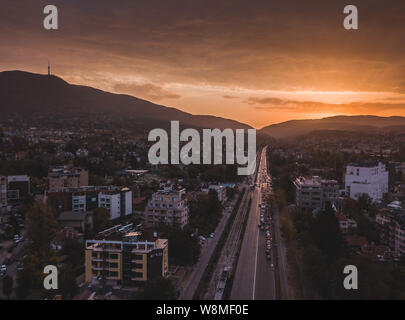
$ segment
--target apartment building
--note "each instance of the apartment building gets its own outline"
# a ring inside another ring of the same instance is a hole
[[[368,161],[370,162],[355,163],[351,164],[346,167],[345,184],[346,191],[350,198],[357,200],[360,196],[366,194],[374,201],[380,201],[383,197],[384,193],[388,193],[389,174],[384,163],[375,161]]]
[[[7,186],[8,184],[7,177],[3,176],[0,176],[0,214],[2,214],[6,213],[8,208],[7,193]]]
[[[148,202],[145,209],[145,221],[147,225],[155,225],[161,223],[181,228],[188,224],[189,214],[189,209],[186,197],[186,189],[175,189],[171,187],[167,187],[162,190],[157,191]]]
[[[226,189],[224,186],[220,185],[208,185],[210,186],[201,189],[201,191],[208,194],[210,190],[214,190],[217,192],[218,200],[223,204],[227,201],[226,190]]]
[[[69,228],[74,229],[77,233],[89,234],[93,229],[93,212],[74,212],[63,212],[58,216],[57,220],[59,224],[62,228]]]
[[[391,249],[395,256],[405,256],[405,211],[401,209],[395,209],[387,207],[379,212],[376,216],[376,221],[380,226],[380,238],[382,243],[386,245]]]
[[[96,282],[111,285],[137,286],[150,279],[167,276],[168,270],[168,239],[159,239],[157,233],[150,230],[138,230],[131,225],[125,226],[118,225],[102,232],[98,234],[97,240],[86,240],[85,259],[85,279],[86,283]]]
[[[294,184],[296,191],[296,205],[301,208],[316,209],[316,208],[323,209],[328,202],[336,206],[338,202],[339,196],[339,183],[335,180],[330,180],[322,179],[316,175],[311,177],[300,177],[295,180]]]
[[[7,192],[8,202],[11,203],[17,203],[22,200],[26,199],[30,194],[30,177],[26,175],[16,175],[14,176],[8,176],[7,178],[8,188]]]
[[[108,209],[110,212],[110,218],[111,220],[132,214],[132,192],[129,188],[125,188],[113,186],[85,186],[87,187],[71,188],[65,188],[58,192],[50,192],[47,194],[48,202],[54,207],[57,212],[67,212],[65,211],[81,212],[92,211],[97,208],[102,207]]]
[[[348,234],[350,231],[357,228],[357,223],[356,221],[345,216],[344,214],[340,213],[336,213],[335,215],[337,218],[339,222],[339,226],[342,233],[344,235]]]
[[[65,165],[66,166],[61,166],[53,168],[49,171],[48,176],[49,188],[49,192],[58,192],[64,189],[69,188],[77,188],[83,186],[87,186],[89,181],[88,176],[88,171],[83,169],[71,166]]]
[[[117,191],[103,191],[98,194],[98,206],[108,209],[110,212],[110,219],[112,220],[132,214],[132,191],[128,188],[123,188]]]

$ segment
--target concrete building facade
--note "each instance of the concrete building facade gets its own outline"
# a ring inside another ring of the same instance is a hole
[[[0,214],[3,214],[7,212],[8,208],[7,186],[8,184],[7,177],[3,176],[0,176]]]
[[[110,219],[112,220],[132,214],[132,192],[129,188],[124,188],[118,191],[106,191],[108,192],[103,191],[98,194],[98,206],[108,209],[110,212]]]
[[[189,210],[186,195],[186,190],[184,189],[175,190],[170,187],[158,191],[152,195],[152,198],[148,202],[145,209],[145,221],[147,225],[155,225],[161,223],[181,228],[188,224],[189,214]]]
[[[86,283],[97,281],[112,285],[136,286],[150,279],[161,277],[166,277],[168,273],[168,240],[158,238],[157,233],[150,231],[136,231],[126,227],[116,226],[105,231],[99,234],[99,240],[87,240],[85,252],[85,279]]]
[[[323,209],[328,202],[333,205],[337,204],[339,197],[339,183],[335,180],[330,180],[322,179],[316,175],[312,177],[300,177],[295,180],[294,184],[296,191],[296,205],[301,208],[316,209],[316,208]]]
[[[56,167],[50,170],[48,174],[49,192],[58,192],[64,189],[69,188],[77,188],[83,186],[87,186],[89,182],[88,175],[88,171],[83,169],[71,166],[59,166],[61,167]]]
[[[374,202],[382,200],[384,193],[388,193],[388,185],[389,175],[385,165],[381,162],[371,161],[373,162],[356,163],[348,165],[346,169],[345,180],[345,185],[346,191],[349,197],[356,200],[362,195],[367,194]]]

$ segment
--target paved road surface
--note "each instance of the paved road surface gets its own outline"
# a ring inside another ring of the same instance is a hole
[[[236,198],[232,201],[232,205],[230,210],[224,209],[224,214],[215,231],[215,237],[211,239],[207,239],[207,242],[204,248],[202,249],[199,260],[195,266],[191,274],[188,279],[188,283],[186,284],[185,288],[180,295],[179,300],[190,300],[192,299],[207,266],[218,242],[226,225],[226,224],[236,202]],[[244,188],[241,185],[240,188]]]
[[[276,299],[275,282],[274,272],[270,267],[271,261],[266,261],[265,250],[265,238],[263,232],[259,230],[258,226],[260,218],[260,210],[258,206],[262,201],[262,184],[260,183],[266,171],[266,148],[264,148],[261,155],[257,181],[258,185],[254,190],[247,224],[240,254],[231,292],[231,300],[269,300]]]

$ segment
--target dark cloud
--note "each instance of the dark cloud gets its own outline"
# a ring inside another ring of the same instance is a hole
[[[269,105],[267,104],[274,105],[285,105],[293,101],[278,99],[280,98],[270,97],[250,97],[245,101],[250,104],[262,104]],[[298,103],[298,101],[295,101],[295,103]]]
[[[225,99],[238,99],[241,97],[230,95],[223,95],[222,97]]]
[[[17,1],[3,0],[0,16],[0,27],[3,31],[0,36],[1,47],[9,54],[4,60],[14,66],[19,65],[26,66],[32,63],[41,61],[50,56],[59,70],[64,73],[78,65],[91,73],[101,69],[111,72],[140,74],[163,81],[236,85],[252,88],[289,90],[315,88],[321,90],[404,91],[405,65],[404,61],[405,47],[403,39],[405,4],[403,0],[388,0],[350,1],[359,7],[359,31],[347,31],[342,28],[343,10],[348,1],[338,0],[321,1],[313,0],[302,1],[294,0],[272,1],[267,0],[163,1],[126,0],[122,1],[99,0],[71,1],[54,0],[60,11],[60,31],[48,32],[42,29],[42,10],[47,2],[24,0]],[[18,55],[23,50],[26,54]]]
[[[228,88],[216,96],[224,106],[215,110],[233,118],[245,119],[245,116],[229,113],[231,103],[239,106],[243,103],[276,110],[289,110],[292,118],[294,109],[339,109],[338,105],[327,105],[317,102],[268,101],[256,98],[245,101],[243,90],[298,91],[333,91],[405,93],[405,18],[405,0],[351,0],[350,4],[357,5],[359,12],[359,30],[349,32],[343,28],[343,8],[349,3],[345,0],[192,0],[116,0],[55,0],[51,2],[59,8],[59,31],[45,31],[42,26],[44,8],[48,1],[40,0],[2,0],[0,14],[0,70],[18,69],[47,73],[47,59],[51,60],[53,71],[69,81],[113,91],[117,84],[119,91],[155,100],[176,99],[180,94],[187,102],[186,108],[194,107],[193,112],[205,113],[208,94],[194,91],[190,93],[187,88],[201,86]],[[134,76],[152,85],[126,84],[123,80]],[[386,106],[404,112],[399,103],[393,105],[389,104],[382,106],[370,104],[370,112]],[[364,110],[364,105],[351,103],[349,111]],[[174,93],[166,90],[173,83],[182,87]]]
[[[148,83],[144,84],[128,83],[119,83],[114,86],[114,91],[120,93],[124,93],[133,95],[138,97],[142,97],[154,101],[158,101],[164,99],[178,99],[182,96],[168,91],[159,86],[152,84]]]
[[[297,112],[320,113],[358,114],[360,113],[365,114],[371,113],[376,114],[387,111],[405,111],[405,102],[393,103],[371,102],[357,102],[336,104],[311,101],[303,101],[285,100],[272,97],[259,98],[251,97],[247,99],[249,104],[255,105],[255,109],[259,110],[276,111],[274,110],[283,111],[288,111],[293,110]],[[401,101],[405,101],[403,97]]]

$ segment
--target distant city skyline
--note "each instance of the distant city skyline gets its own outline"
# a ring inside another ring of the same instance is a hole
[[[303,1],[292,0],[278,1],[175,1],[167,2],[121,1],[117,4],[106,0],[80,2],[55,0],[53,4],[59,8],[59,31],[46,31],[42,26],[44,1],[21,0],[17,3],[5,0],[0,16],[0,28],[4,31],[0,36],[0,71],[19,70],[46,74],[49,59],[52,73],[71,83],[90,86],[111,92],[128,94],[194,114],[207,114],[233,119],[258,128],[292,119],[310,119],[339,115],[369,114],[382,116],[405,115],[405,46],[403,42],[405,3],[398,0],[371,0],[367,2],[351,1],[359,9],[359,30],[344,30],[343,25],[345,1],[333,0],[322,3],[313,0]]]

